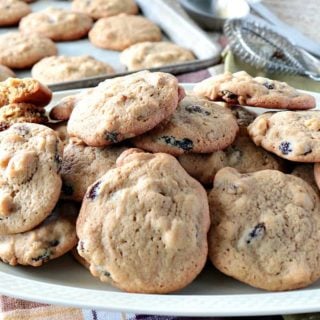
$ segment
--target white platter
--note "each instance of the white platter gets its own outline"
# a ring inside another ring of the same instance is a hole
[[[63,305],[137,313],[166,315],[201,316],[243,316],[303,313],[320,311],[320,281],[305,289],[289,292],[271,293],[252,288],[228,277],[215,270],[210,263],[196,280],[186,288],[178,293],[166,295],[132,294],[122,292],[93,278],[88,271],[73,260],[71,256],[67,255],[40,268],[24,267],[11,267],[0,262],[0,293],[29,300]],[[54,94],[54,101],[75,92],[59,92]],[[317,100],[317,105],[320,106],[320,94],[314,94]],[[192,85],[185,85],[185,89],[191,89]]]

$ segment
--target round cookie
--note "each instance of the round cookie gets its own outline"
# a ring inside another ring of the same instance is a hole
[[[16,77],[15,73],[10,69],[7,67],[3,65],[0,65],[0,81],[3,81],[10,77]]]
[[[49,84],[67,81],[78,80],[95,76],[101,75],[105,75],[114,73],[114,69],[109,65],[90,56],[51,56],[43,59],[34,65],[31,71],[32,77],[46,84]]]
[[[231,167],[236,169],[242,173],[248,173],[268,169],[282,170],[284,166],[282,159],[276,157],[263,149],[258,147],[246,136],[238,136],[231,146],[225,149],[208,154],[189,154],[180,156],[178,159],[180,163],[188,173],[203,184],[206,185],[212,185],[216,174],[219,170],[225,167]]]
[[[91,18],[87,14],[73,12],[60,8],[49,7],[44,10],[32,13],[20,21],[19,27],[20,31],[26,34],[37,34],[41,36],[49,38],[55,41],[66,41],[79,39],[86,36],[91,28],[93,23]]]
[[[30,67],[43,58],[48,56],[57,55],[57,49],[55,45],[51,40],[37,35],[32,33],[27,35],[17,32],[10,32],[0,35],[0,63],[8,67],[16,69],[22,69]]]
[[[75,139],[71,139],[64,149],[61,170],[61,175],[63,183],[62,190],[62,197],[81,202],[89,186],[104,175],[107,171],[115,166],[116,160],[123,151],[127,149],[126,147],[114,146],[102,148],[90,147]]]
[[[0,25],[1,27],[5,26],[9,26],[17,24],[20,20],[23,17],[27,15],[31,12],[31,8],[25,3],[21,1],[15,0],[1,0],[0,3]]]
[[[241,71],[233,74],[229,72],[204,80],[198,84],[195,85],[194,90],[195,94],[215,101],[222,100],[230,104],[235,104],[246,105],[256,107],[276,109],[288,109],[292,110],[309,109],[314,108],[316,104],[315,98],[308,94],[302,93],[287,84],[287,83],[260,77],[253,78],[244,71]]]
[[[59,101],[53,106],[49,113],[50,118],[53,120],[65,121],[69,120],[71,114],[75,105],[76,101],[80,95],[78,94],[76,95],[66,96]]]
[[[80,99],[76,103],[68,123],[68,132],[70,136],[74,136],[82,140],[88,145],[98,147],[112,144],[143,133],[153,128],[163,120],[169,117],[177,107],[180,93],[177,80],[175,77],[169,74],[158,72],[152,73],[147,71],[143,71],[134,74],[107,80],[99,84],[99,86],[88,92]]]
[[[51,213],[59,198],[62,183],[59,173],[62,151],[62,145],[56,133],[51,129],[42,125],[30,123],[13,124],[8,130],[0,132],[0,181],[1,185],[0,196],[0,235],[19,233],[30,230],[40,223]]]
[[[229,109],[204,99],[193,96],[186,96],[179,104],[176,110],[170,118],[165,120],[153,129],[140,136],[136,137],[133,141],[134,145],[142,149],[153,152],[165,152],[177,156],[188,152],[199,153],[207,153],[226,148],[232,143],[235,138],[238,131],[238,126],[236,120]]]
[[[170,42],[150,42],[148,41],[135,44],[131,46],[122,52],[120,56],[120,62],[127,67],[129,71],[159,67],[167,65],[181,63],[190,61],[195,60],[195,57],[191,51],[187,49]]]
[[[134,0],[88,0],[72,0],[72,9],[73,11],[85,13],[95,19],[105,18],[106,17],[118,15],[121,13],[125,13],[133,15],[138,13],[138,8],[134,1]]]
[[[97,21],[89,33],[89,39],[95,46],[106,49],[121,51],[136,43],[147,41],[160,41],[162,37],[161,30],[151,21],[141,16],[135,16],[124,14],[119,15],[107,18],[103,18]]]
[[[16,104],[11,104],[4,106],[0,107],[0,131],[4,130],[8,128],[15,123],[20,123],[24,122],[33,123],[37,123],[39,124],[48,122],[48,118],[45,114],[45,110],[37,107],[31,104],[21,103],[14,103]]]
[[[247,174],[241,174],[231,168],[224,168],[217,173],[213,189],[209,195],[209,203],[212,223],[208,239],[209,245],[209,256],[215,267],[224,273],[252,286],[267,290],[278,291],[302,288],[316,281],[320,276],[320,253],[318,249],[320,244],[320,202],[319,197],[308,183],[294,175],[287,175],[275,170],[265,170]]]
[[[248,132],[255,144],[262,147],[267,150],[276,154],[280,157],[293,161],[302,162],[320,162],[320,111],[282,111],[284,112],[273,113],[269,112],[258,116],[252,124],[248,128]]]
[[[166,293],[178,290],[186,286],[197,276],[204,266],[207,258],[207,233],[209,226],[209,217],[207,196],[205,191],[201,185],[187,174],[174,157],[167,154],[152,154],[128,150],[123,153],[117,163],[117,168],[109,170],[101,179],[89,187],[83,202],[77,224],[77,234],[79,238],[78,252],[90,265],[91,273],[102,280],[129,292],[160,293]]]
[[[1,244],[0,249],[0,260],[11,265],[29,265],[34,267],[38,267],[51,260],[56,259],[72,249],[77,243],[76,229],[75,227],[78,210],[77,206],[70,202],[63,202],[58,204],[50,216],[45,219],[43,223],[31,230],[26,232],[10,235],[4,235],[0,236],[0,240]]]

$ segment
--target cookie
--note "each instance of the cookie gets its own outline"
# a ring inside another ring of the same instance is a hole
[[[16,69],[24,69],[30,67],[43,58],[48,56],[57,55],[57,49],[55,45],[51,40],[37,35],[32,33],[27,35],[16,32],[10,32],[0,35],[0,63],[8,67]]]
[[[302,162],[320,162],[320,111],[299,111],[301,112],[286,111],[282,112],[274,113],[269,112],[261,115],[248,127],[248,132],[255,144],[262,147],[267,150],[276,154],[280,157],[293,161]]]
[[[29,14],[28,16],[21,19],[19,26],[20,31],[26,34],[37,34],[41,36],[49,38],[55,41],[67,41],[80,39],[86,36],[91,28],[93,23],[91,18],[87,15],[82,13],[73,12],[60,8],[49,7],[43,10]]]
[[[319,189],[316,182],[314,171],[315,169],[313,168],[317,165],[309,164],[300,164],[296,165],[291,173],[292,174],[302,179],[308,183],[314,190],[317,193],[319,193]]]
[[[114,73],[114,69],[109,65],[103,62],[99,61],[94,58],[90,56],[51,56],[43,59],[33,66],[31,71],[32,77],[46,84],[50,84],[62,82],[67,81],[78,80],[95,76],[101,75],[105,75]]]
[[[133,15],[138,13],[138,8],[134,1],[134,0],[88,0],[72,0],[72,9],[73,11],[85,13],[92,17],[92,18],[97,19],[113,16],[119,15],[121,13],[125,13]]]
[[[150,131],[133,139],[134,145],[142,149],[153,152],[163,152],[171,154],[175,156],[190,152],[197,153],[207,153],[226,148],[232,143],[236,136],[238,130],[238,126],[236,120],[229,109],[204,99],[198,98],[194,96],[186,96],[179,104],[176,110],[169,120],[166,120]]]
[[[256,146],[248,136],[238,136],[231,146],[225,149],[208,154],[189,154],[180,156],[178,159],[180,163],[188,173],[203,184],[206,185],[212,185],[216,174],[219,170],[225,167],[231,167],[236,169],[242,173],[248,173],[268,169],[282,170],[284,167],[283,161],[263,149]]]
[[[131,71],[142,69],[146,69],[164,66],[168,65],[173,64],[181,63],[190,61],[195,60],[195,57],[191,51],[173,43],[167,42],[142,42],[133,45],[128,48],[121,53],[120,58],[120,62],[127,67],[128,70]]]
[[[25,122],[42,124],[48,122],[48,118],[45,114],[45,110],[38,108],[32,104],[22,103],[15,103],[0,107],[0,131],[4,130],[8,128],[15,123],[20,123]]]
[[[318,163],[315,163],[314,166],[314,177],[316,184],[318,188],[319,191],[320,189],[320,167]]]
[[[0,25],[1,27],[5,26],[9,26],[17,24],[20,20],[23,17],[27,15],[31,12],[31,8],[25,3],[21,1],[15,0],[1,0],[0,5]]]
[[[173,76],[169,74],[158,72],[152,73],[147,71],[143,71],[134,74],[107,80],[99,84],[99,86],[85,94],[81,99],[77,101],[68,123],[68,132],[70,136],[74,136],[82,140],[88,145],[97,147],[109,145],[141,134],[153,128],[163,120],[169,117],[177,107],[179,98],[179,89],[177,79]]]
[[[8,130],[0,132],[0,181],[1,185],[0,198],[0,233],[1,235],[25,232],[30,230],[39,224],[51,213],[59,198],[62,183],[59,173],[62,151],[62,144],[54,131],[47,127],[42,125],[30,123],[13,124]]]
[[[198,95],[216,101],[223,100],[230,104],[235,104],[246,105],[256,107],[276,109],[287,109],[294,110],[315,108],[316,103],[314,97],[305,93],[301,93],[286,83],[261,77],[254,78],[245,72],[241,71],[233,74],[229,72],[224,74],[212,77],[201,82],[194,87],[194,92]]]
[[[90,272],[101,280],[129,292],[154,293],[166,293],[178,290],[186,286],[197,276],[204,266],[207,258],[207,233],[209,226],[209,217],[207,196],[205,191],[201,185],[187,174],[174,157],[167,154],[152,154],[128,150],[122,154],[116,168],[108,171],[104,176],[89,187],[85,196],[77,223],[77,234],[79,238],[78,252],[90,265]]]
[[[80,256],[77,250],[77,247],[74,247],[71,251],[71,253],[74,259],[80,264],[84,267],[89,270],[90,269],[90,265],[84,258]]]
[[[106,49],[121,51],[137,43],[147,41],[160,41],[162,37],[160,28],[149,20],[141,16],[133,16],[125,14],[122,14],[107,18],[103,18],[97,21],[89,33],[89,39],[95,46]]]
[[[227,105],[225,106],[229,108],[236,119],[239,127],[239,134],[242,135],[247,135],[247,128],[254,120],[257,116],[258,115],[250,110],[249,110],[244,107],[236,105],[232,106],[231,105]]]
[[[56,123],[49,123],[46,125],[56,132],[59,138],[63,144],[64,146],[68,144],[69,140],[69,137],[67,131],[67,122],[60,122]]]
[[[107,171],[115,166],[116,160],[123,151],[127,149],[126,147],[114,146],[102,148],[91,147],[86,145],[75,139],[71,139],[69,143],[64,147],[63,158],[61,169],[61,175],[63,183],[62,190],[62,197],[81,202],[89,186],[104,175]]]
[[[47,105],[51,100],[52,96],[52,92],[47,87],[36,80],[31,78],[25,78],[21,79],[15,78],[8,78],[8,79],[0,83],[0,107],[8,104],[19,103],[25,103],[32,104],[39,107]]]
[[[0,240],[1,244],[0,249],[0,260],[11,265],[29,265],[34,267],[38,267],[51,260],[56,259],[72,249],[77,243],[76,229],[75,226],[78,209],[72,202],[63,202],[58,204],[52,213],[46,219],[43,223],[31,230],[23,233],[8,235],[4,235],[0,236]]]
[[[214,187],[209,196],[209,203],[212,223],[208,239],[209,245],[209,257],[216,268],[228,275],[252,286],[267,290],[277,291],[298,289],[309,285],[320,278],[320,254],[318,249],[320,244],[320,202],[319,197],[308,183],[298,177],[273,170],[265,170],[247,174],[241,174],[231,168],[224,168],[218,172],[215,178]]]
[[[73,95],[62,98],[57,104],[53,106],[49,113],[50,118],[53,120],[65,121],[69,120],[71,114],[75,105],[77,99],[79,95]]]
[[[14,72],[10,69],[7,67],[3,65],[0,65],[0,81],[3,81],[10,77],[14,77],[16,76]]]

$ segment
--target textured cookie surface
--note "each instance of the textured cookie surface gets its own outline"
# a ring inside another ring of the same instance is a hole
[[[209,225],[208,203],[206,193],[202,186],[185,172],[174,157],[164,154],[133,153],[129,150],[123,153],[117,162],[117,168],[109,170],[104,176],[89,188],[84,199],[77,224],[77,234],[79,238],[78,252],[90,265],[90,270],[93,275],[122,289],[131,292],[165,293],[181,289],[191,282],[202,269],[206,261],[207,251],[207,232]]]
[[[0,26],[8,26],[17,24],[20,20],[23,17],[30,13],[31,11],[30,7],[25,3],[21,1],[15,0],[1,0],[0,3]]]
[[[225,149],[208,154],[193,154],[183,155],[179,157],[179,162],[189,174],[205,185],[212,185],[216,173],[221,169],[225,167],[231,167],[237,169],[239,172],[244,173],[254,172],[259,170],[272,169],[279,170],[283,168],[283,164],[281,159],[277,158],[263,149],[258,147],[251,141],[249,137],[243,136],[239,136],[232,145]]]
[[[59,257],[73,248],[77,243],[76,229],[75,227],[78,210],[77,206],[70,202],[60,202],[50,215],[43,223],[31,230],[23,233],[8,235],[4,235],[0,236],[0,260],[11,265],[30,265],[35,267],[40,266],[44,263]]]
[[[20,103],[14,103],[16,104],[11,104],[4,106],[0,107],[0,131],[4,130],[11,126],[12,124],[17,123],[27,122],[32,123],[39,123],[39,124],[48,122],[48,119],[45,114],[45,110],[38,108],[32,104]]]
[[[229,109],[209,101],[193,96],[186,96],[179,104],[176,110],[170,118],[165,120],[152,130],[147,132],[143,135],[137,137],[132,141],[136,146],[145,150],[155,152],[165,152],[174,155],[178,155],[189,152],[204,153],[212,152],[216,150],[224,149],[232,143],[235,138],[238,128],[236,120]]]
[[[77,101],[68,123],[68,135],[77,137],[90,146],[102,146],[112,144],[143,133],[151,129],[172,114],[178,105],[179,91],[177,79],[172,75],[164,73],[151,73],[147,71],[144,71],[126,76],[107,80],[99,84],[99,86],[88,92],[82,99]]]
[[[49,38],[55,41],[63,41],[79,39],[87,35],[92,26],[92,19],[87,15],[82,13],[72,12],[64,9],[49,7],[44,10],[32,13],[25,17],[20,21],[19,28],[21,32],[28,34],[37,34],[41,36]]]
[[[85,13],[91,16],[92,18],[97,19],[117,15],[121,13],[134,14],[138,14],[138,8],[134,1],[134,0],[88,0],[74,0],[72,3],[72,10],[75,11]]]
[[[59,82],[77,80],[81,79],[95,76],[100,75],[105,75],[109,74],[114,73],[113,68],[109,65],[103,62],[99,61],[94,58],[90,56],[51,56],[43,59],[33,66],[32,71],[32,77],[46,84],[50,84]]]
[[[254,78],[245,72],[241,71],[233,74],[228,72],[224,74],[212,77],[201,82],[194,87],[194,92],[201,97],[205,97],[211,100],[223,100],[230,104],[235,104],[246,105],[256,107],[279,109],[290,109],[294,110],[315,108],[315,98],[311,95],[298,92],[298,91],[284,82],[281,82],[261,77]]]
[[[107,171],[115,166],[116,160],[123,151],[128,149],[124,147],[114,146],[102,148],[90,147],[80,142],[75,139],[71,140],[68,145],[64,148],[62,165],[61,170],[61,175],[63,183],[62,192],[63,197],[67,197],[69,199],[77,201],[82,201],[83,198],[88,187],[104,175]]]
[[[9,68],[3,65],[0,65],[0,81],[3,81],[10,77],[14,77],[16,76],[14,72]]]
[[[107,18],[103,18],[97,21],[89,33],[89,39],[95,46],[107,49],[121,51],[136,43],[147,41],[160,41],[162,37],[159,27],[149,20],[141,16],[132,16],[124,14],[120,14],[120,15]]]
[[[121,53],[120,58],[121,63],[126,66],[129,71],[133,70],[137,70],[147,68],[159,67],[161,66],[179,63],[195,60],[195,58],[191,51],[187,49],[170,42],[142,42],[131,46],[127,49]]]
[[[9,32],[0,36],[0,63],[11,68],[21,69],[30,67],[43,58],[48,56],[57,55],[57,49],[54,43],[49,39],[41,37],[33,33],[27,35],[16,32]]]
[[[276,154],[281,157],[292,161],[305,162],[320,162],[320,111],[301,111],[297,112],[287,111],[275,113],[270,112],[260,115],[248,128],[249,134],[257,146],[261,146],[267,150]]]
[[[22,124],[15,124],[5,131],[0,132],[0,182],[1,186],[0,199],[0,234],[10,234],[28,231],[43,221],[52,211],[59,197],[61,186],[61,179],[58,172],[60,165],[62,153],[62,145],[55,132],[51,129],[39,124],[24,123]]]
[[[308,183],[301,179],[292,175],[287,175],[275,170],[266,170],[248,174],[240,174],[233,168],[224,168],[218,172],[215,178],[214,187],[209,196],[209,203],[212,223],[209,235],[209,256],[214,265],[224,273],[250,285],[267,290],[290,290],[304,287],[316,281],[320,276],[320,262],[318,249],[320,241],[320,202],[319,197]]]

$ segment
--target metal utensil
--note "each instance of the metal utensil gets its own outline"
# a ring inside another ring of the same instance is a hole
[[[224,32],[228,39],[230,47],[233,53],[249,64],[254,66],[257,68],[262,68],[269,72],[276,72],[301,75],[306,76],[316,81],[320,81],[320,74],[312,69],[306,59],[306,56],[301,53],[301,51],[285,38],[268,28],[251,21],[236,19],[227,20],[224,26]]]

